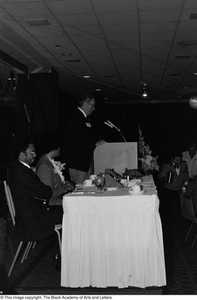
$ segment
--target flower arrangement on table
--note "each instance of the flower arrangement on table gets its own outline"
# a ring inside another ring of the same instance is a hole
[[[147,144],[145,144],[144,138],[142,134],[142,131],[139,126],[139,159],[141,162],[141,167],[145,174],[147,173],[151,173],[153,171],[159,171],[158,158],[158,156],[152,156],[152,150],[151,150],[149,145]]]

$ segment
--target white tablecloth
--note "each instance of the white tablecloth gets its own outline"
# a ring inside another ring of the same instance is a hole
[[[115,286],[122,288],[131,286],[144,288],[150,286],[164,286],[166,283],[164,259],[162,231],[159,213],[158,214],[159,201],[156,191],[152,183],[147,180],[144,184],[145,194],[138,196],[131,196],[128,192],[128,188],[122,188],[115,191],[109,191],[101,195],[71,194],[64,196],[63,201],[64,214],[63,219],[62,246],[62,257],[61,286],[68,287],[100,287]]]

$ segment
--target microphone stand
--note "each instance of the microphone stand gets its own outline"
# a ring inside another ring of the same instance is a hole
[[[111,128],[114,128],[118,133],[119,131],[119,133],[124,141],[125,142],[127,142],[121,130],[108,120],[105,122],[103,122]]]
[[[119,133],[124,141],[125,142],[127,142],[122,132],[119,128],[114,127],[114,128],[118,133],[119,131]]]

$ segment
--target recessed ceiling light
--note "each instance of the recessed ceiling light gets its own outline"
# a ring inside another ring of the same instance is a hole
[[[102,90],[99,88],[97,88],[96,91],[99,92]]]
[[[178,59],[187,59],[191,57],[190,55],[176,55],[175,58]]]
[[[190,19],[197,19],[197,12],[195,12],[193,13],[190,14]]]
[[[83,75],[83,78],[88,79],[90,78],[90,75]]]
[[[101,76],[104,78],[114,78],[116,76],[108,74],[105,74]]]
[[[178,73],[170,73],[169,76],[180,76],[182,74]]]
[[[80,60],[76,58],[72,58],[74,59],[65,59],[62,61],[70,63],[80,62]]]
[[[192,74],[196,76],[197,74],[197,73],[196,71],[195,73]]]
[[[70,53],[63,53],[60,55],[64,56],[69,57],[67,56],[72,56],[72,54]]]
[[[182,40],[184,41],[179,41],[178,40],[177,45],[182,46],[186,46],[197,45],[197,41],[189,40]]]
[[[50,25],[49,21],[46,19],[26,19],[26,21],[29,25],[34,26],[35,26]]]

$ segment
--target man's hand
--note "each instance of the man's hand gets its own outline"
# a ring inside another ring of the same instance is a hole
[[[107,142],[104,140],[99,140],[96,144],[96,146],[99,146]]]

